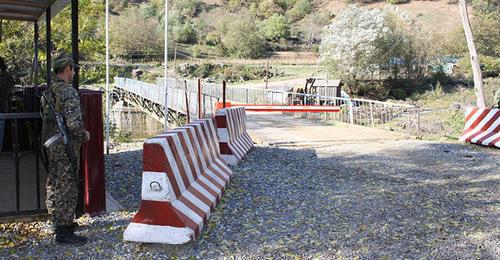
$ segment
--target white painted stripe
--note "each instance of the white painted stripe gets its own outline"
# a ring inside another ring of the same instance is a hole
[[[198,225],[199,230],[201,231],[203,227],[203,218],[197,214],[187,206],[179,200],[177,200],[171,205],[174,207],[185,215]]]
[[[190,241],[194,238],[194,231],[187,227],[175,227],[169,226],[151,225],[139,223],[130,223],[124,232],[123,237],[125,241],[129,241],[147,243],[175,244],[182,244],[186,243]]]
[[[193,189],[194,188],[202,194],[207,198],[214,203],[216,202],[216,198],[197,182],[196,182],[192,184]]]
[[[219,184],[223,187],[225,187],[225,181],[219,178],[215,173],[210,170],[208,170],[207,169],[206,174],[209,176],[213,179]]]
[[[197,207],[203,211],[208,214],[210,211],[210,206],[206,204],[189,191],[186,191],[183,195],[183,196]],[[207,217],[208,219],[208,216]]]
[[[474,115],[466,122],[464,129],[469,129],[474,122],[479,119],[481,115],[484,110],[485,109],[478,109]]]
[[[495,134],[483,141],[483,144],[488,145],[492,142],[497,138],[500,137],[500,132],[498,132]]]
[[[195,181],[193,173],[188,161],[187,162],[186,152],[183,147],[179,137],[180,136],[176,135],[173,138],[175,144],[178,152],[181,154],[177,154],[181,160],[186,175],[189,180],[189,184],[186,184],[186,188],[188,188],[192,182],[193,183]],[[182,134],[184,133],[180,133],[178,134]]]
[[[175,193],[169,180],[168,181],[167,173],[159,172],[150,172],[147,171],[143,172],[142,181],[141,200],[157,201],[170,202],[176,199]],[[154,189],[159,188],[158,191]]]
[[[199,142],[198,137],[202,135],[199,133],[198,124],[195,125],[191,124],[191,126],[193,126],[195,145],[196,148],[198,152],[198,158],[199,158],[202,165],[202,167],[201,171],[203,171],[208,168],[208,167],[203,156],[203,151],[200,143]]]
[[[496,114],[494,111],[490,111],[485,117],[481,119],[480,123],[475,127],[474,126],[474,131],[472,131],[468,133],[463,136],[464,140],[468,139],[470,137],[475,133],[472,132],[476,132],[481,131],[481,128],[483,128],[489,120],[490,119]],[[483,112],[484,110],[480,111]]]
[[[183,135],[186,141],[189,152],[189,155],[194,166],[194,170],[196,174],[194,176],[195,180],[201,173],[196,157],[196,153],[194,151],[194,146],[192,143],[190,138],[189,137],[188,131],[192,131],[193,130],[192,127],[189,127],[185,130],[187,131],[183,133]]]
[[[221,157],[216,160],[216,161],[220,167],[227,171],[227,173],[228,171],[231,177],[233,173],[231,169],[227,166],[225,162],[223,162],[220,158],[223,156],[219,156]]]
[[[228,155],[222,154],[221,156],[228,165],[235,166],[238,164],[238,160],[236,156],[234,155]]]
[[[204,176],[200,176],[200,180],[210,188],[216,193],[219,195],[216,197],[220,197],[220,192],[222,191],[209,180]]]
[[[163,134],[165,135],[161,135],[164,139],[151,139],[152,143],[159,143],[163,146],[167,160],[174,174],[174,176],[181,194],[186,190],[186,188],[180,174],[180,172],[170,147],[167,140],[166,141],[167,136],[173,136],[176,134]]]
[[[490,127],[482,132],[482,133],[475,137],[471,139],[471,142],[475,143],[476,142],[482,138],[490,133],[492,133],[500,124],[500,119],[498,118],[497,118]]]
[[[212,155],[209,151],[210,148],[209,147],[205,136],[202,129],[204,128],[204,124],[201,124],[199,125],[200,129],[200,135],[202,142],[203,146],[202,146],[205,151],[206,151],[208,159],[208,165],[212,164],[213,160]]]

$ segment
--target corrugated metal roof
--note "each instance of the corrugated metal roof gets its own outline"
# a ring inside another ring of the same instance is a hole
[[[46,9],[50,6],[52,6],[52,16],[54,16],[70,3],[70,0],[0,0],[0,19],[7,20],[35,21],[37,21],[45,15]]]

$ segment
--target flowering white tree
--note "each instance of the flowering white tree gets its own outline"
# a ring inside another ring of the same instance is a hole
[[[339,14],[331,24],[324,28],[320,50],[322,62],[330,66],[333,73],[346,80],[365,80],[372,79],[375,75],[380,78],[389,76],[397,78],[402,71],[406,72],[405,76],[409,79],[418,66],[419,57],[426,52],[424,46],[417,44],[422,33],[412,18],[395,7],[381,9],[375,8],[371,9],[363,8],[352,5]]]

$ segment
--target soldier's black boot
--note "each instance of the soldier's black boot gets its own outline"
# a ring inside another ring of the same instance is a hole
[[[71,224],[70,226],[57,226],[56,229],[56,233],[55,238],[56,242],[61,244],[76,245],[81,245],[86,243],[88,238],[74,234],[74,228]]]

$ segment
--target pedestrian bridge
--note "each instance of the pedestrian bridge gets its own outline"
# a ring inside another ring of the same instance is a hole
[[[400,129],[411,134],[418,134],[420,130],[420,109],[412,105],[363,99],[358,99],[324,96],[289,92],[271,89],[233,86],[223,89],[223,84],[209,83],[193,80],[173,78],[168,78],[167,84],[168,88],[167,103],[172,119],[182,115],[192,118],[199,117],[201,118],[214,115],[217,102],[222,102],[225,95],[225,101],[235,104],[258,104],[286,106],[301,105],[330,106],[337,106],[341,109],[335,113],[303,113],[305,117],[372,127],[387,127],[393,129]],[[115,91],[120,98],[147,113],[164,124],[164,113],[165,95],[164,78],[160,78],[154,83],[148,83],[133,79],[117,77],[115,81]]]

